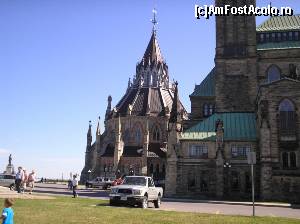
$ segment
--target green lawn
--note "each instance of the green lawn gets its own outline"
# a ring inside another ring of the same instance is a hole
[[[257,217],[253,219],[252,217],[215,215],[194,213],[171,212],[152,210],[143,210],[139,208],[113,207],[107,206],[109,202],[92,199],[59,197],[52,200],[27,200],[17,199],[13,207],[15,212],[15,224],[61,224],[76,223],[81,224],[88,223],[90,224],[95,223],[99,224],[103,223],[110,224],[124,224],[128,223],[133,224],[143,224],[147,223],[151,224],[180,223],[214,224],[218,223],[223,224],[228,223],[232,224],[261,223],[282,224],[295,223],[299,224],[299,220],[281,218],[263,217]],[[0,203],[3,204],[3,199],[0,199]]]

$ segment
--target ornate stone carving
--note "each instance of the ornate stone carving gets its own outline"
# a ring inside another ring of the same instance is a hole
[[[260,127],[262,127],[263,122],[266,121],[269,128],[270,125],[269,124],[269,116],[268,109],[269,105],[267,100],[262,100],[260,103],[260,116],[261,118]]]
[[[289,78],[296,79],[297,79],[297,70],[296,72],[297,68],[294,64],[289,64]]]
[[[220,119],[219,118],[216,122],[215,129],[216,134],[216,138],[217,148],[218,150],[222,148],[223,144],[224,134],[224,130],[223,121]]]

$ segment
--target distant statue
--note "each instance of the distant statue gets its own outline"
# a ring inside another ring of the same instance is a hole
[[[11,161],[12,163],[12,155],[10,153],[9,158],[9,164],[7,164],[11,166],[12,165]]]
[[[223,121],[219,119],[216,122],[215,127],[216,137],[216,141],[218,148],[221,148],[223,143],[224,133],[224,128]]]

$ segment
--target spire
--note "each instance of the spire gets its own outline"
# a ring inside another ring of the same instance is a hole
[[[107,99],[108,103],[105,116],[105,120],[108,120],[110,115],[111,110],[111,106],[112,98],[110,94],[108,97],[108,101]]]
[[[89,126],[87,134],[87,151],[90,146],[91,148],[92,140],[92,134],[91,129],[92,125],[90,120],[89,122]]]
[[[156,19],[156,16],[157,12],[155,8],[152,10],[153,14],[153,19],[151,21],[153,24],[153,32],[156,32],[156,26],[158,23]]]
[[[147,64],[150,60],[150,63],[155,62],[163,62],[164,60],[161,53],[156,36],[156,26],[158,22],[157,21],[156,16],[157,12],[155,8],[154,8],[152,12],[153,12],[153,19],[151,19],[151,21],[153,24],[152,34],[146,50],[143,57],[143,61]]]
[[[96,136],[100,136],[101,135],[100,124],[100,117],[99,115],[98,120],[96,132]]]
[[[176,80],[175,85],[175,89],[173,101],[172,105],[172,109],[171,109],[169,122],[172,123],[177,123],[179,121],[178,116],[180,116],[180,110],[179,112],[180,108],[179,105],[178,88],[178,83]]]
[[[163,62],[164,60],[162,56],[161,50],[160,50],[156,36],[156,33],[153,29],[151,37],[145,52],[143,58],[143,60],[147,65],[150,60],[150,63],[155,62]]]

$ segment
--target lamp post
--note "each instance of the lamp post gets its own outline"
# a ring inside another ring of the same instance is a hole
[[[105,166],[104,170],[105,174],[105,181],[106,179],[107,167]]]
[[[223,166],[226,170],[226,182],[225,186],[226,188],[226,192],[224,193],[228,193],[229,191],[229,185],[228,187],[229,183],[229,168],[231,168],[231,164],[229,162],[225,162]]]
[[[253,212],[253,216],[255,216],[255,193],[254,176],[254,166],[256,163],[256,152],[249,152],[247,155],[248,164],[251,165],[251,171],[252,187],[252,196]]]
[[[90,176],[92,171],[89,169],[88,172],[89,176],[88,174],[88,180],[90,180]]]

